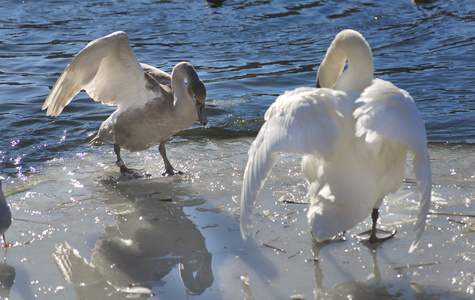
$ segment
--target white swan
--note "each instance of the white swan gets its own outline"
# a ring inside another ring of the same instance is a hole
[[[372,212],[373,226],[369,241],[374,243],[392,237],[394,233],[383,239],[376,238],[376,223],[378,216],[378,209],[386,195],[397,191],[404,179],[407,151],[414,153],[413,163],[420,197],[420,210],[414,230],[415,234],[410,252],[416,248],[421,238],[430,204],[431,186],[431,172],[424,123],[410,95],[387,81],[373,78],[373,62],[371,49],[361,34],[352,30],[344,30],[337,35],[329,48],[317,74],[317,88],[299,88],[279,96],[265,114],[265,122],[249,150],[249,156],[244,175],[241,203],[241,231],[244,239],[248,234],[253,205],[275,161],[277,152],[297,153],[303,155],[301,165],[303,174],[307,181],[310,206],[307,216],[314,238],[319,241],[328,239],[355,226]],[[346,61],[349,66],[343,71]]]
[[[10,226],[12,222],[10,208],[6,201],[2,188],[1,179],[0,182],[0,235],[2,235],[4,243],[4,247],[6,248],[10,245],[6,242],[5,236],[6,231]]]
[[[165,144],[172,135],[192,125],[198,119],[203,126],[208,122],[204,110],[206,94],[206,89],[192,65],[186,62],[180,62],[174,67],[171,76],[157,68],[138,62],[131,48],[126,32],[118,31],[89,43],[84,49],[80,51],[63,72],[55,84],[45,101],[42,110],[47,109],[46,115],[58,116],[75,95],[83,89],[96,101],[109,105],[114,105],[118,106],[117,110],[106,120],[102,124],[96,136],[91,140],[90,144],[98,142],[108,142],[114,144],[114,149],[117,156],[117,163],[123,175],[140,176],[136,172],[126,167],[120,156],[120,147],[124,148],[130,151],[143,151],[159,143],[159,150],[165,165],[165,175],[173,175],[177,173],[166,157]]]

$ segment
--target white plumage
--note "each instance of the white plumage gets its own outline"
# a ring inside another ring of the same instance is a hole
[[[377,219],[377,210],[387,194],[396,192],[403,182],[408,150],[414,154],[413,162],[420,199],[420,212],[414,229],[415,234],[410,253],[416,248],[421,238],[430,204],[431,186],[431,172],[424,123],[410,95],[387,81],[373,78],[373,63],[371,50],[362,35],[352,30],[344,30],[335,37],[319,69],[317,77],[317,88],[299,88],[279,96],[265,114],[265,122],[249,150],[249,157],[244,176],[241,203],[241,230],[244,239],[248,234],[253,205],[275,161],[278,152],[303,154],[301,165],[303,174],[308,184],[308,197],[311,203],[307,215],[314,237],[319,241],[328,239],[353,227],[365,219],[373,210],[374,227]],[[343,71],[347,59],[349,67]]]

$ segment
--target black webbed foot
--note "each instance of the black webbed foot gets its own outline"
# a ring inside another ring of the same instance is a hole
[[[359,234],[354,235],[354,236],[358,241],[363,242],[368,242],[371,244],[379,243],[384,242],[394,237],[397,232],[397,230],[395,229],[388,231],[376,228],[375,230],[372,229]]]
[[[359,234],[353,236],[359,241],[364,242],[368,242],[372,244],[379,243],[386,241],[394,237],[397,231],[396,229],[389,231],[384,230],[376,228],[377,222],[377,220],[379,216],[379,209],[375,208],[372,213],[372,229]]]
[[[174,168],[170,166],[170,167],[166,169],[164,173],[162,173],[162,176],[168,177],[171,176],[180,176],[185,174],[184,172],[175,170]]]
[[[145,171],[146,170],[130,169],[126,167],[124,162],[121,158],[120,153],[120,147],[118,144],[114,144],[114,151],[117,157],[117,161],[116,164],[120,169],[121,175],[126,178],[131,179],[137,179],[142,178],[149,177],[152,176]]]
[[[142,169],[135,169],[127,168],[123,162],[122,160],[116,162],[116,164],[119,166],[120,170],[122,176],[127,178],[130,179],[137,179],[141,178],[150,177],[151,175],[144,170]]]

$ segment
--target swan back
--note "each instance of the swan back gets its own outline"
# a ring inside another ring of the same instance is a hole
[[[347,29],[338,34],[328,49],[326,55],[319,68],[317,75],[317,87],[332,88],[347,92],[361,92],[372,83],[374,66],[373,61],[372,52],[370,47],[362,35],[356,31]],[[344,70],[345,65],[348,60],[348,68]]]

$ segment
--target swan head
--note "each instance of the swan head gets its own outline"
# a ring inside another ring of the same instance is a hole
[[[201,80],[197,80],[199,81],[192,81],[189,85],[191,90],[191,94],[192,94],[195,101],[195,105],[197,110],[198,118],[201,124],[204,126],[207,124],[207,117],[205,113],[206,90],[205,86]]]
[[[324,59],[321,64],[317,73],[317,88],[332,88],[347,92],[361,92],[372,83],[374,67],[373,62],[372,52],[370,47],[364,38],[359,32],[350,29],[346,29],[337,34],[327,51]],[[346,70],[343,69],[348,61],[348,66]]]
[[[204,127],[207,123],[207,118],[205,112],[206,89],[204,84],[199,78],[194,67],[190,63],[186,62],[179,62],[174,68],[172,72],[172,88],[176,94],[180,94],[187,98],[195,105],[199,121]],[[182,85],[186,91],[182,90]],[[184,81],[186,77],[186,84]],[[181,93],[185,93],[184,95]]]

